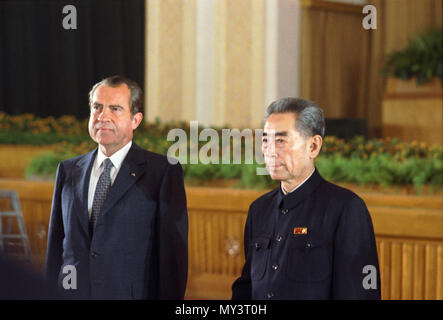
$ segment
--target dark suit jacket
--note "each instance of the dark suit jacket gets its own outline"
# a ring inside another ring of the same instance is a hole
[[[183,299],[186,287],[188,254],[187,242],[188,226],[187,211],[182,169],[180,164],[170,165],[166,157],[142,149],[133,143],[105,200],[92,239],[88,230],[88,221],[89,217],[87,208],[89,181],[93,163],[98,149],[84,155],[61,162],[58,167],[53,198],[48,238],[46,270],[46,277],[51,284],[61,289],[69,298],[92,299]],[[62,279],[72,273],[62,272],[65,265],[75,265],[77,280],[77,289],[62,290]]]
[[[246,261],[240,278],[233,283],[233,299],[380,299],[380,280],[376,244],[370,215],[362,199],[350,191],[327,182],[315,171],[312,176],[301,186],[285,197],[282,193],[280,187],[262,196],[251,204],[245,227],[244,241]],[[305,235],[302,228],[307,228]]]

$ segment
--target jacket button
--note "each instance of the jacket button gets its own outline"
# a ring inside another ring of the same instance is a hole
[[[312,247],[311,243],[307,243],[305,247],[307,248],[305,249],[310,249]]]
[[[267,298],[270,299],[273,297],[274,297],[274,293],[272,292],[268,292],[267,294]]]
[[[100,255],[96,252],[92,251],[91,254],[91,256],[95,258],[96,257]]]
[[[281,240],[282,242],[283,237],[280,235],[279,234],[276,238],[276,241],[280,242]]]
[[[289,210],[287,209],[282,209],[281,211],[285,216],[287,214]]]
[[[259,243],[255,243],[255,246],[256,250],[260,249],[261,248],[261,244]]]
[[[273,270],[277,270],[279,267],[279,265],[277,264],[273,264],[272,267]]]

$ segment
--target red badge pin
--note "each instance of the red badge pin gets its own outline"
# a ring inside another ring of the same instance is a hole
[[[296,234],[307,234],[308,228],[306,227],[295,227],[293,233]]]

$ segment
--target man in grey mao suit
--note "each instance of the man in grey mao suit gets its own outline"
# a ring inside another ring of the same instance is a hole
[[[103,80],[94,86],[90,93],[90,109],[89,132],[93,140],[98,143],[98,148],[84,155],[61,162],[58,167],[53,197],[47,248],[46,277],[50,284],[63,292],[67,298],[82,299],[183,299],[186,287],[188,252],[187,244],[188,222],[182,167],[178,164],[172,166],[165,157],[142,149],[132,142],[133,132],[143,120],[143,93],[134,81],[117,75]],[[102,182],[103,162],[112,162],[106,187]],[[105,200],[97,201],[99,190],[104,190]]]

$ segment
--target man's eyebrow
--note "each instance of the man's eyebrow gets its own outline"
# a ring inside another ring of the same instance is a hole
[[[103,104],[98,102],[94,102],[93,104],[92,102],[92,106],[103,107]],[[123,108],[122,106],[117,104],[112,104],[114,105],[109,105],[109,107],[122,108]]]
[[[276,136],[288,136],[288,133],[285,131],[278,131],[280,132],[276,132],[275,135]],[[263,136],[267,136],[268,135],[267,132],[263,132]]]
[[[104,105],[98,102],[95,102],[91,104],[94,106],[102,106]]]

